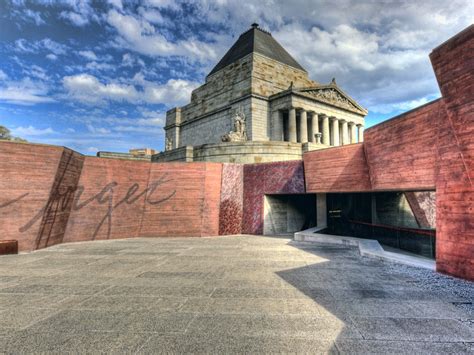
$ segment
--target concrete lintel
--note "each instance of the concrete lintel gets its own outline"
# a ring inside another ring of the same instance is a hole
[[[322,228],[312,228],[294,234],[294,241],[327,244],[337,244],[342,245],[357,246],[361,255],[364,256],[373,258],[407,265],[422,268],[433,270],[437,269],[435,261],[427,260],[423,258],[414,256],[408,255],[385,251],[377,240],[369,239],[364,239],[352,237],[332,235],[317,233]]]

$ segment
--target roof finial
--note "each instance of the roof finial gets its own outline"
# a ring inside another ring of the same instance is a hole
[[[250,26],[253,28],[258,28],[259,26],[259,24],[258,23],[254,23]]]
[[[333,77],[331,81],[331,85],[338,85],[336,83],[336,79]]]

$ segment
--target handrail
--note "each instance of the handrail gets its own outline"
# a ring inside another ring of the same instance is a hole
[[[365,225],[371,226],[374,227],[378,227],[392,230],[401,231],[411,232],[413,233],[435,237],[436,233],[434,230],[424,230],[412,228],[397,227],[393,226],[379,224],[375,224],[366,222],[359,221],[349,220],[350,223]]]

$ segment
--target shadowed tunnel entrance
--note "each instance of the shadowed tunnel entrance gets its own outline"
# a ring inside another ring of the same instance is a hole
[[[330,234],[363,238],[375,239],[385,246],[391,247],[435,259],[435,191],[423,191],[415,192],[410,192],[347,193],[327,194],[327,227],[326,233]]]
[[[265,195],[264,210],[264,235],[270,235],[285,234],[292,233],[307,229],[316,226],[316,194],[279,194],[277,195]]]
[[[364,193],[293,194],[280,194],[264,195],[264,235],[273,235],[290,234],[317,226],[320,233],[377,240],[386,247],[392,248],[434,259],[435,255],[436,196],[434,191],[390,191],[386,192]]]

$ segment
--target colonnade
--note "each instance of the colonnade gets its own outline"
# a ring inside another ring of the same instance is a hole
[[[291,107],[287,110],[283,110],[275,111],[274,124],[282,130],[282,137],[284,141],[304,143],[312,142],[313,143],[321,143],[327,145],[336,146],[362,142],[364,127],[362,124],[353,122],[324,114]],[[287,121],[283,123],[285,116],[287,117]],[[287,112],[287,115],[283,114]]]

